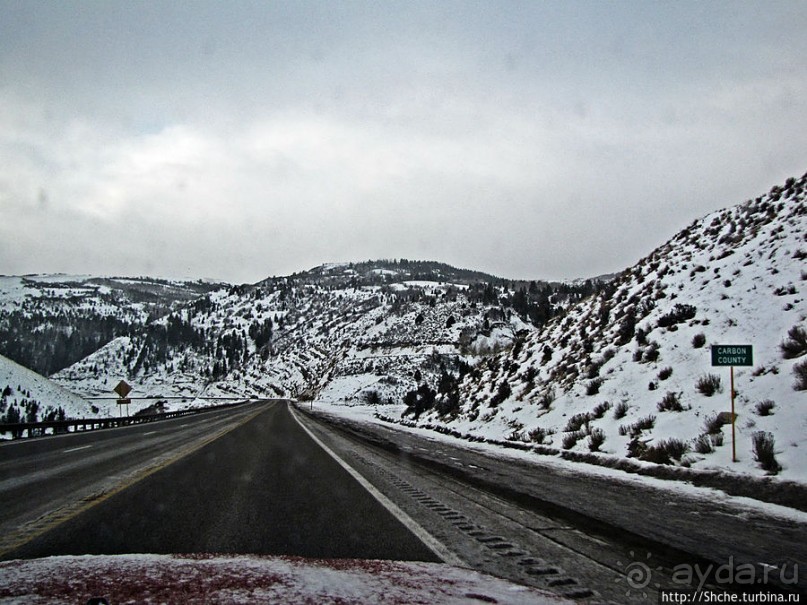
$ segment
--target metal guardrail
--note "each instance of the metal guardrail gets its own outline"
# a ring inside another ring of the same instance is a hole
[[[120,417],[74,419],[59,421],[52,421],[29,423],[0,423],[0,435],[10,433],[13,439],[27,438],[88,431],[126,426],[153,422],[244,405],[254,400],[245,400],[235,403],[226,404],[169,412]]]

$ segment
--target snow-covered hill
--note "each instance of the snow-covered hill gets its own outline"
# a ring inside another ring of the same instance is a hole
[[[166,314],[179,303],[194,299],[220,286],[207,282],[170,281],[148,278],[105,278],[56,274],[57,275],[0,276],[0,353],[42,374],[49,375],[81,359],[116,337],[137,331],[149,321]]]
[[[23,367],[5,357],[0,356],[0,422],[31,422],[69,418],[81,418],[93,415],[91,404],[50,380]]]
[[[482,361],[459,385],[460,410],[440,415],[439,402],[418,416],[418,423],[445,426],[458,433],[575,451],[703,468],[718,468],[761,475],[781,468],[781,477],[807,481],[807,226],[806,177],[775,187],[766,195],[695,221],[664,245],[626,271],[601,291],[520,340],[509,350]],[[737,463],[731,463],[731,426],[725,424],[730,406],[729,368],[711,368],[710,346],[717,344],[752,344],[755,365],[735,368]],[[755,450],[754,441],[773,445],[773,459]]]

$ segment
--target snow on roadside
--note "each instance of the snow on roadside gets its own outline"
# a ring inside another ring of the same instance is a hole
[[[376,414],[391,418],[399,418],[404,409],[405,405],[388,405],[368,406],[363,404],[347,405],[343,402],[317,400],[311,404],[307,403],[298,405],[312,408],[315,413],[365,424],[372,424],[391,430],[409,433],[431,441],[439,441],[466,449],[475,450],[489,456],[504,459],[513,459],[535,464],[548,466],[563,473],[571,475],[589,475],[605,478],[609,481],[638,484],[658,490],[668,491],[673,494],[702,499],[706,502],[721,501],[741,511],[750,511],[807,525],[807,512],[788,507],[746,497],[730,495],[718,489],[697,486],[685,481],[669,480],[627,472],[613,468],[564,459],[558,456],[538,454],[534,452],[508,448],[492,443],[470,441],[421,427],[416,427],[399,424],[392,425],[379,419]]]

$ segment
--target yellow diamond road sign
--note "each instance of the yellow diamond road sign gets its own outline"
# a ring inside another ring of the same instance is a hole
[[[125,398],[131,392],[132,388],[129,384],[122,380],[114,389],[114,392],[118,394],[120,398]]]

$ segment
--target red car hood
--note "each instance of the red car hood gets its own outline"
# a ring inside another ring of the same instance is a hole
[[[557,604],[570,602],[553,595],[470,570],[441,564],[366,560],[329,560],[277,557],[214,555],[107,555],[101,556],[65,556],[0,563],[0,603],[49,604],[57,603],[82,604],[93,598],[104,598],[109,605],[156,603],[185,604],[201,603],[238,604],[250,603],[381,604],[435,604],[448,603]]]

